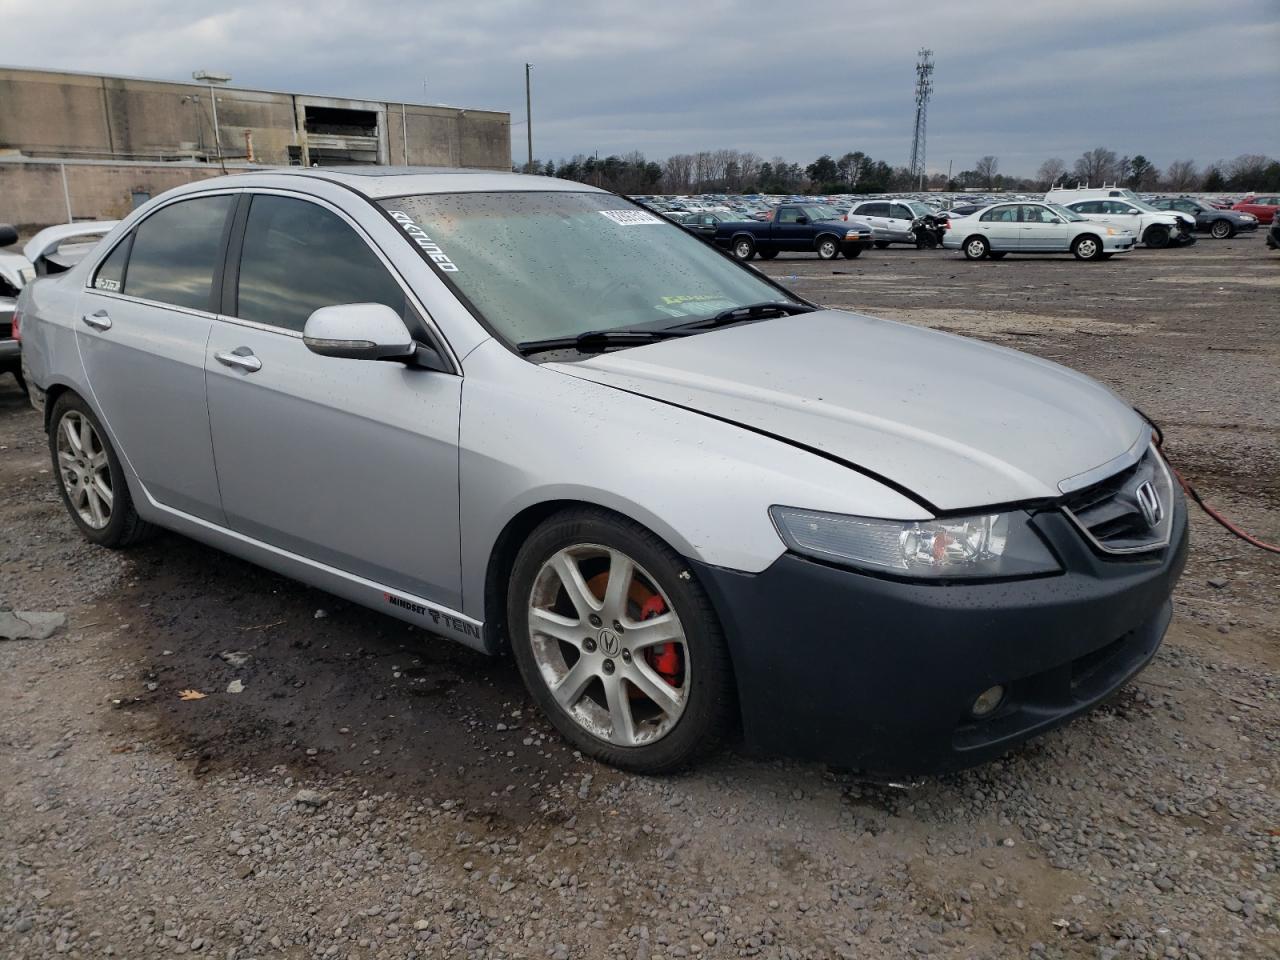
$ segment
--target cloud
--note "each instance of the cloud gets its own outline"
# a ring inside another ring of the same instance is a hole
[[[549,0],[489,0],[468,4],[398,0],[224,0],[215,7],[186,0],[52,0],[43,4],[0,0],[6,35],[23,39],[9,50],[23,65],[177,79],[200,67],[233,74],[235,85],[334,95],[443,103],[511,111],[515,156],[524,156],[523,64],[533,62],[535,152],[542,157],[638,150],[659,158],[670,153],[730,146],[805,162],[818,155],[858,149],[900,165],[910,152],[915,54],[922,45],[936,51],[936,90],[929,114],[929,167],[965,169],[984,153],[997,154],[1005,171],[1030,173],[1048,155],[1071,159],[1099,143],[1124,154],[1143,153],[1161,165],[1186,156],[1204,162],[1241,153],[1280,154],[1280,23],[1274,0],[1132,0],[1123,4],[929,0],[909,4],[818,0],[789,6],[763,0],[649,0],[645,3],[597,0],[589,5]]]

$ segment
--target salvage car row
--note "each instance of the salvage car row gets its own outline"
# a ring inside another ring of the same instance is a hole
[[[737,259],[770,258],[781,252],[815,252],[820,258],[857,257],[871,244],[882,250],[893,244],[909,244],[919,248],[940,246],[962,252],[971,259],[999,258],[1011,253],[1070,253],[1083,260],[1102,260],[1140,245],[1157,248],[1194,245],[1198,231],[1221,240],[1258,229],[1259,216],[1240,210],[1224,209],[1190,197],[1144,199],[1129,189],[1111,187],[1090,189],[1053,189],[1043,199],[1019,197],[954,204],[946,211],[932,198],[928,200],[899,197],[861,199],[845,207],[839,198],[792,199],[766,210],[713,208],[715,198],[710,198],[693,211],[675,209],[646,197],[654,209],[696,235],[731,252]]]

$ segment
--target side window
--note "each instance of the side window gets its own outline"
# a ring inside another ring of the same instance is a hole
[[[1017,212],[1016,207],[1010,206],[993,207],[981,216],[980,220],[986,222],[1014,222],[1017,218]]]
[[[1021,220],[1025,223],[1055,223],[1059,222],[1057,216],[1051,211],[1044,207],[1032,204],[1032,205],[1021,205]]]
[[[779,213],[779,223],[786,224],[793,224],[797,222],[802,213],[801,208],[795,207],[783,207]]]
[[[1087,201],[1070,205],[1070,209],[1081,214],[1097,214],[1103,212],[1102,201]]]
[[[890,215],[892,218],[909,220],[915,219],[912,213],[908,207],[902,204],[892,204]]]
[[[208,311],[212,309],[211,297],[215,268],[221,255],[223,228],[236,198],[225,195],[199,198],[170,204],[144,220],[135,231],[124,281],[124,292],[128,295],[177,306]]]
[[[872,202],[874,203],[865,204],[861,207],[859,212],[866,216],[888,216],[889,208],[888,203],[882,202]]]
[[[116,246],[108,256],[100,265],[94,277],[92,285],[94,289],[106,292],[122,292],[125,276],[125,268],[128,258],[129,248],[132,242],[132,236],[125,236]]]
[[[382,303],[403,316],[407,305],[402,290],[366,243],[345,221],[322,207],[303,200],[259,194],[253,198],[246,226],[239,272],[236,316],[243,319],[301,332],[310,314],[321,307],[349,303]]]

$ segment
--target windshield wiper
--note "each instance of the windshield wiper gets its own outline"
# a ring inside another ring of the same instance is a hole
[[[610,347],[636,346],[671,338],[688,335],[688,331],[671,328],[656,329],[620,329],[587,331],[579,335],[518,342],[517,351],[524,355],[542,352],[571,349],[583,353],[602,352]]]
[[[803,304],[784,301],[766,301],[727,309],[706,318],[675,325],[667,330],[705,330],[775,314],[787,316],[813,312],[819,308]]]

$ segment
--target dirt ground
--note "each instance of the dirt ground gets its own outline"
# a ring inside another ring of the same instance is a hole
[[[39,420],[7,377],[0,381],[0,598],[19,609],[65,611],[69,625],[50,639],[0,642],[0,957],[277,957],[778,958],[1277,958],[1280,942],[1280,558],[1254,550],[1195,513],[1191,560],[1176,593],[1176,618],[1156,662],[1101,710],[979,769],[898,789],[815,766],[728,751],[698,771],[664,780],[623,775],[575,756],[534,713],[513,668],[170,534],[121,555],[85,545],[57,501]],[[1176,250],[1135,252],[1098,265],[1053,257],[970,263],[953,253],[895,248],[837,262],[786,256],[761,267],[815,301],[974,336],[1061,361],[1104,381],[1163,425],[1169,457],[1212,503],[1260,538],[1280,543],[1280,255],[1265,250],[1261,235]],[[963,396],[965,370],[945,374]]]

